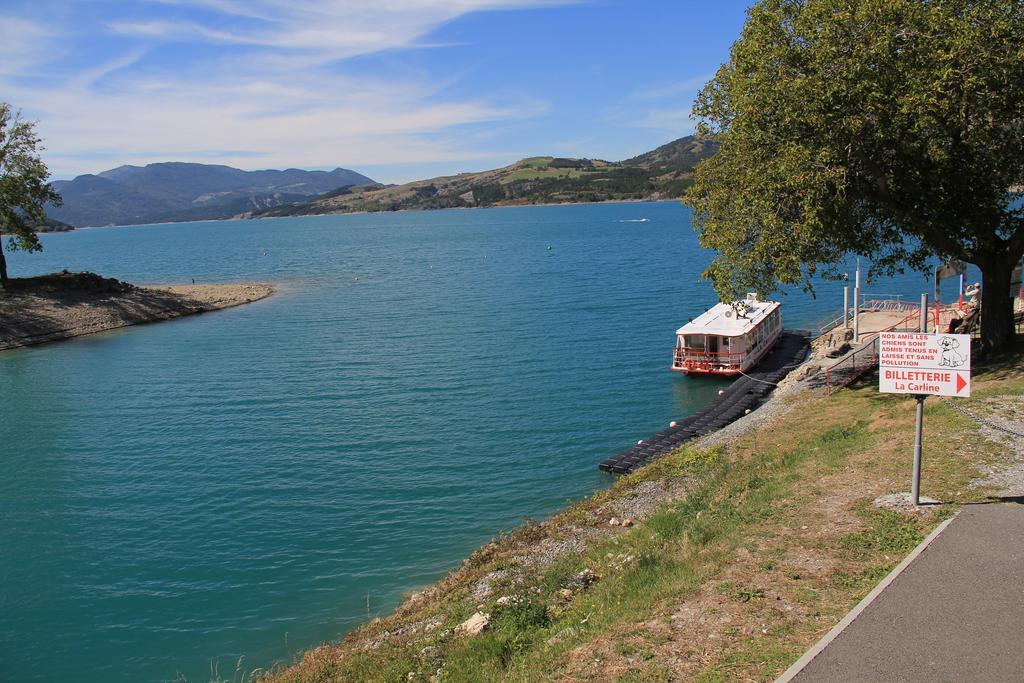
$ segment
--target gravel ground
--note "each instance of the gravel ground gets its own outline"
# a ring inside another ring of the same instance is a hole
[[[982,474],[986,475],[973,483],[977,485],[993,487],[997,495],[1009,497],[1024,497],[1024,396],[1012,395],[1004,395],[983,400],[985,418],[980,418],[977,410],[971,411],[959,407],[958,411],[976,421],[979,425],[982,436],[1005,447],[1014,460],[1010,466],[1002,469],[993,469]]]

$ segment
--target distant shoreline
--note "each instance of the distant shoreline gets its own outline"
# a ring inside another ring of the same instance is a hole
[[[0,351],[54,342],[130,326],[162,321],[251,303],[270,296],[275,290],[273,286],[261,283],[221,284],[153,285],[141,287],[89,273],[64,273],[12,280],[7,290],[0,290]]]
[[[386,209],[374,211],[341,211],[321,213],[302,214],[290,216],[237,216],[229,218],[216,220],[268,220],[286,218],[295,218],[318,217],[337,215],[359,215],[432,212],[441,211],[482,210],[492,209],[538,207],[579,206],[614,204],[671,203],[681,202],[682,198],[672,198],[668,199],[615,199],[590,201],[496,204],[485,206],[467,206],[436,208],[407,208],[391,210]],[[110,227],[130,227],[128,226],[106,226]]]
[[[172,225],[217,222],[229,222],[253,220],[269,220],[287,218],[306,218],[339,215],[362,215],[404,213],[415,213],[445,211],[479,210],[507,208],[575,206],[614,204],[668,203],[682,202],[681,198],[672,198],[668,199],[619,199],[585,202],[561,202],[498,204],[485,206],[472,206],[437,208],[407,208],[392,210],[366,211],[343,211],[323,213],[314,213],[289,216],[240,216],[184,221],[171,221],[114,225],[97,225],[75,226],[74,230],[46,233],[49,234],[68,234],[78,231],[102,228],[128,228],[155,225]]]

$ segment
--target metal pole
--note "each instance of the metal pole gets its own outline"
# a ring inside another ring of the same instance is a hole
[[[923,423],[924,395],[916,395],[916,421],[914,452],[911,500],[916,507],[920,504],[920,486],[922,455],[922,439]]]
[[[849,286],[844,286],[843,295],[843,324],[844,328],[849,329]]]
[[[854,343],[859,345],[860,337],[859,327],[860,319],[860,289],[858,284],[854,290],[853,310],[854,332]]]
[[[924,395],[917,395],[915,435],[911,498],[913,503],[917,507],[920,503],[920,484],[922,460],[922,446]],[[928,299],[927,294],[921,294],[921,302],[919,328],[921,333],[927,333]]]
[[[860,312],[860,305],[861,301],[860,296],[861,277],[860,266],[860,261],[858,257],[856,264],[853,307],[854,325],[854,344],[859,346],[860,340],[859,324]]]

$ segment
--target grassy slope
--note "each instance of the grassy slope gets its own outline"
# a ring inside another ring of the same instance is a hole
[[[672,142],[648,153],[623,162],[545,157],[531,157],[502,168],[417,181],[391,187],[371,186],[351,187],[329,193],[305,203],[291,204],[241,214],[250,217],[264,217],[353,212],[504,206],[545,203],[587,202],[679,198],[692,180],[693,169],[698,161],[711,155],[717,147],[711,142],[690,136]]]
[[[980,467],[1007,461],[1007,448],[979,437],[976,424],[933,398],[926,405],[925,459],[922,492],[944,503],[929,513],[907,514],[879,510],[870,504],[876,496],[909,488],[914,412],[911,399],[879,394],[870,382],[826,399],[805,394],[786,417],[722,450],[677,452],[541,524],[532,524],[482,549],[437,585],[407,601],[393,616],[364,626],[337,644],[317,648],[270,678],[283,681],[355,681],[359,680],[528,681],[771,680],[828,630],[958,504],[986,499],[987,492],[970,486]],[[974,396],[958,404],[980,412],[994,410],[995,398],[1024,394],[1023,354],[1019,351],[975,374]],[[609,506],[649,490],[684,492],[629,529],[608,525]],[[480,608],[492,616],[491,628],[477,637],[456,636],[454,627]],[[531,564],[530,558],[560,544],[571,549],[548,563]],[[592,570],[596,580],[579,579],[581,570]],[[511,604],[497,605],[500,596],[512,597]]]

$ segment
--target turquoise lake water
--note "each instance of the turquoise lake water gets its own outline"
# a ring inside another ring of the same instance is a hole
[[[11,258],[12,276],[66,269],[88,270],[138,283],[256,281],[276,283],[279,294],[250,306],[0,354],[0,681],[208,681],[212,672],[230,680],[241,656],[244,670],[270,665],[392,609],[404,593],[437,579],[482,543],[530,518],[541,518],[612,481],[595,469],[598,461],[699,408],[722,386],[720,380],[681,377],[668,369],[676,328],[718,300],[698,275],[711,257],[697,246],[686,209],[675,202],[381,214],[92,229],[44,237],[45,253]],[[823,284],[817,301],[799,292],[783,299],[787,326],[808,326],[841,306],[841,284]],[[880,286],[913,295],[924,287],[920,276],[909,276]]]

